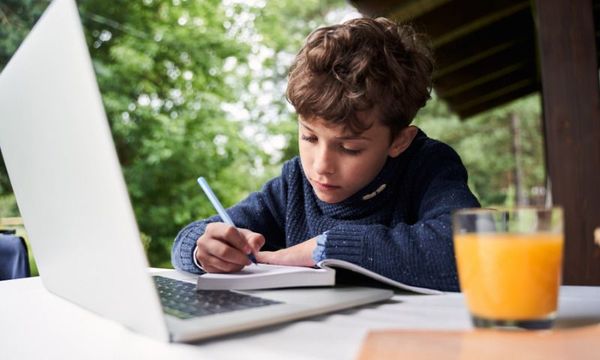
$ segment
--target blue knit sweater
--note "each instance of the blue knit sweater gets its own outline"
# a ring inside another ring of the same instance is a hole
[[[459,290],[452,240],[451,212],[459,208],[480,206],[467,185],[467,173],[457,153],[447,145],[428,137],[420,130],[410,146],[398,157],[388,159],[382,170],[371,183],[357,193],[337,204],[328,204],[317,198],[304,174],[298,156],[283,165],[282,174],[266,183],[260,191],[253,193],[227,211],[236,225],[263,234],[266,240],[263,250],[275,250],[294,245],[328,231],[325,252],[327,257],[349,261],[387,277],[411,285],[453,291]],[[177,236],[172,251],[172,262],[177,269],[197,273],[202,272],[193,263],[193,253],[197,239],[202,235],[208,223],[222,220],[217,216],[194,222],[183,228]],[[365,195],[374,193],[383,184],[387,184],[383,191],[365,200]]]

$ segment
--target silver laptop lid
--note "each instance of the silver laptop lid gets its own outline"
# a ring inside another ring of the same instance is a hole
[[[54,0],[0,75],[0,145],[17,200],[44,285],[52,292],[99,314],[117,321],[137,331],[159,339],[168,340],[168,334],[158,297],[147,271],[147,263],[99,92],[75,2],[71,0]]]

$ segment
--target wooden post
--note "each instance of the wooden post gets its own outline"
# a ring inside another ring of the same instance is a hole
[[[594,243],[594,231],[600,227],[600,96],[592,4],[591,0],[536,0],[536,16],[541,70],[547,167],[552,184],[553,204],[563,206],[565,213],[565,256],[563,268],[563,280],[564,284],[600,285],[600,249]]]
[[[529,205],[529,200],[525,190],[524,175],[523,176],[522,157],[521,132],[520,118],[518,114],[512,111],[508,116],[510,117],[510,131],[512,139],[511,146],[511,150],[515,163],[515,167],[513,173],[513,181],[515,189],[515,204],[522,206]]]

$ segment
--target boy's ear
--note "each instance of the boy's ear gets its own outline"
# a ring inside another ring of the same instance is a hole
[[[411,125],[407,127],[400,131],[400,132],[395,138],[389,148],[388,155],[393,158],[397,157],[409,147],[412,142],[418,131],[417,127]]]

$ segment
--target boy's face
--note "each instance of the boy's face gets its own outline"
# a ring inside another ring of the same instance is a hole
[[[413,135],[406,144],[405,130],[390,143],[390,132],[389,128],[370,118],[364,114],[360,119],[366,124],[373,124],[369,129],[359,134],[352,133],[341,125],[333,127],[325,123],[321,118],[299,119],[299,151],[303,169],[318,198],[327,203],[338,203],[346,199],[360,190],[373,180],[383,167],[388,156],[396,157],[410,145]]]

